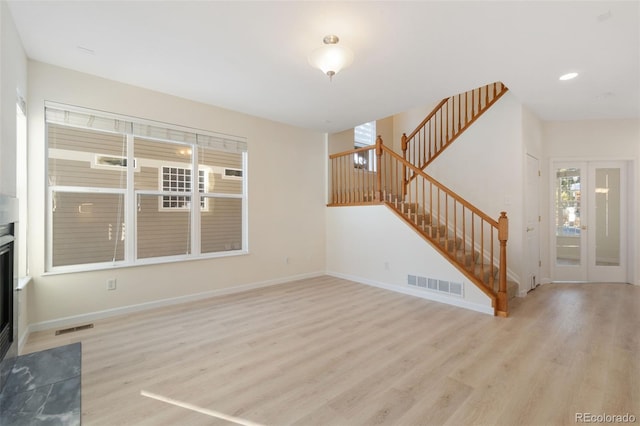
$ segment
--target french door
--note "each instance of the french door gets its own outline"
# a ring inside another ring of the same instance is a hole
[[[552,169],[554,184],[553,216],[551,223],[553,227],[552,260],[552,279],[558,281],[627,282],[626,234],[626,170],[624,162],[594,162],[554,162]]]

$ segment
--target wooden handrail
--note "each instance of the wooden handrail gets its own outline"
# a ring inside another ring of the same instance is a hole
[[[371,150],[376,149],[376,145],[371,145],[369,146],[361,147],[350,150],[332,154],[329,155],[329,159],[333,159],[339,157],[348,155],[352,155],[356,153],[363,152]]]

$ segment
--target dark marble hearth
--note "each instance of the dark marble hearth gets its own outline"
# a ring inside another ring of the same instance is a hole
[[[14,365],[0,396],[0,425],[7,426],[34,425],[80,425],[81,409],[81,343],[73,344],[17,357]]]

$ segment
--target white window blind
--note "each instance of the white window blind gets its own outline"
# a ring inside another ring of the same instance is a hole
[[[96,269],[102,267],[166,261],[218,255],[225,251],[246,252],[246,138],[200,131],[71,107],[67,110],[57,104],[46,108],[47,139],[48,211],[47,269],[51,271]],[[110,159],[115,165],[97,164],[96,158]],[[238,170],[232,181],[225,175],[228,169]]]
[[[54,104],[47,104],[46,111],[46,122],[71,127],[89,129],[113,133],[128,134],[139,137],[185,143],[195,145],[203,146],[222,151],[237,152],[247,152],[246,138],[210,132],[198,131],[160,123],[156,123],[146,120],[126,117],[99,111],[94,112],[86,109],[67,106],[58,106]]]

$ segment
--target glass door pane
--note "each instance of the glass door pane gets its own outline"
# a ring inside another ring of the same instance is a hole
[[[578,168],[560,168],[556,170],[556,192],[555,201],[556,223],[556,231],[555,235],[556,243],[556,265],[578,266],[582,264],[581,247],[581,170]]]
[[[621,204],[620,189],[620,168],[596,168],[595,174],[595,262],[597,266],[620,266],[620,250],[621,246],[620,223]]]

